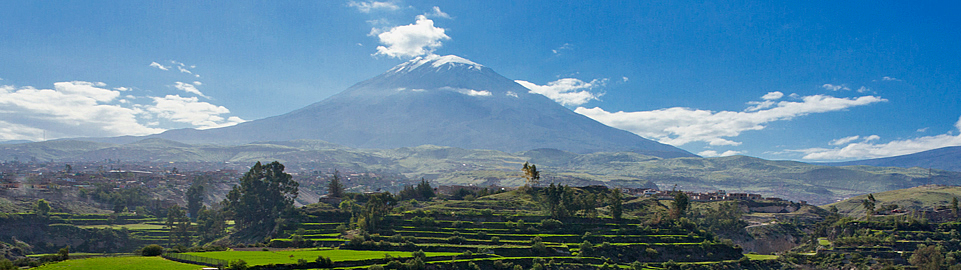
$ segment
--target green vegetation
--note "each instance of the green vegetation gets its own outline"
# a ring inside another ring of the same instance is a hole
[[[196,270],[200,268],[198,265],[169,261],[159,257],[105,257],[101,258],[93,258],[74,260],[69,260],[57,263],[47,264],[35,269],[42,270],[68,269],[75,270],[99,270],[104,269],[127,270]]]
[[[301,259],[313,261],[320,256],[326,257],[334,262],[349,261],[357,261],[375,259],[383,259],[387,256],[398,258],[413,258],[412,253],[407,251],[373,251],[351,250],[339,250],[327,249],[325,250],[294,250],[272,251],[232,251],[210,252],[202,252],[184,253],[190,255],[218,259],[227,261],[244,260],[249,265],[253,266],[257,265],[278,264],[295,264]],[[441,256],[446,257],[455,256],[462,253],[448,252],[424,252],[426,257],[437,257]]]
[[[284,172],[285,166],[276,161],[265,166],[258,162],[241,178],[240,185],[233,188],[222,203],[235,222],[238,229],[245,230],[256,235],[264,234],[269,235],[279,229],[277,220],[283,216],[288,215],[292,209],[294,201],[298,194],[298,183],[292,180],[292,176]]]

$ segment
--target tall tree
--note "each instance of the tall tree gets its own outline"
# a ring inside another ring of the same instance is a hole
[[[384,219],[396,203],[396,199],[388,192],[381,193],[370,194],[367,201],[363,206],[361,217],[356,221],[361,229],[369,233],[376,232],[380,227]]]
[[[622,219],[623,209],[623,196],[619,188],[615,188],[611,191],[610,200],[610,209],[612,217],[617,221],[619,221]]]
[[[186,216],[186,212],[178,205],[172,205],[168,210],[166,225],[169,230],[169,246],[172,247],[176,245],[180,245],[186,247],[190,246],[190,234],[189,230],[190,226],[190,219]]]
[[[328,184],[327,187],[328,194],[330,197],[339,198],[343,197],[344,193],[344,185],[340,181],[340,176],[339,171],[335,170],[335,171]]]
[[[959,202],[956,196],[952,198],[951,207],[952,214],[956,219],[958,216],[959,206]]]
[[[209,209],[204,206],[202,206],[198,213],[197,222],[197,232],[201,242],[207,242],[212,241],[226,234],[226,220],[223,212],[218,209]]]
[[[258,162],[241,178],[240,185],[236,186],[228,193],[227,197],[223,203],[232,215],[238,229],[245,229],[276,230],[277,220],[293,209],[293,205],[298,193],[299,184],[293,180],[291,175],[284,172],[284,165],[275,161],[265,166]]]
[[[865,209],[866,213],[865,212],[866,217],[869,217],[873,215],[875,211],[876,201],[876,200],[873,195],[874,194],[869,194],[867,198],[862,201],[862,204]]]
[[[676,219],[682,217],[684,217],[689,207],[690,202],[689,201],[689,196],[685,193],[681,191],[675,191],[674,194],[673,208],[671,210],[672,217]]]
[[[205,194],[202,178],[198,177],[194,182],[188,189],[186,193],[187,205],[187,210],[189,217],[193,219],[197,219],[199,211],[203,205],[203,201]]]
[[[50,212],[51,208],[48,202],[47,202],[43,199],[39,199],[36,206],[36,213],[39,215],[45,216]]]
[[[522,168],[522,172],[524,173],[525,181],[525,185],[530,187],[534,187],[538,182],[540,178],[540,172],[537,170],[536,165],[525,162]]]

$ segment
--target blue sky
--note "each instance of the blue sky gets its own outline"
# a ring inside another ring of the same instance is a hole
[[[956,3],[905,1],[798,1],[786,3],[739,1],[573,1],[283,1],[232,1],[228,4],[191,1],[3,1],[0,11],[0,140],[35,140],[88,136],[144,135],[174,128],[212,128],[282,114],[323,99],[421,54],[458,55],[486,66],[574,110],[609,125],[706,156],[741,154],[771,159],[822,161],[884,157],[961,144],[961,17]]]

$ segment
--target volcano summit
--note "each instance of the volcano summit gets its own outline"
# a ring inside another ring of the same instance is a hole
[[[539,94],[530,93],[528,89],[486,67],[457,56],[428,55],[403,63],[374,78],[358,83],[338,94],[324,100],[285,114],[239,124],[235,126],[205,130],[184,129],[174,130],[151,136],[191,143],[237,144],[258,141],[280,141],[300,139],[317,139],[357,148],[389,148],[410,147],[428,144],[473,149],[486,149],[514,152],[542,148],[551,148],[580,153],[607,151],[631,151],[643,154],[662,157],[695,156],[687,151],[646,139],[629,132],[613,128],[574,112]]]

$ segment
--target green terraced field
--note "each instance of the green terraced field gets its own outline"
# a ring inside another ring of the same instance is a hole
[[[236,251],[204,252],[184,253],[189,255],[232,261],[242,259],[250,265],[283,264],[296,264],[299,258],[312,262],[319,256],[324,256],[329,257],[335,262],[385,258],[385,254],[394,257],[412,257],[412,252],[400,251],[370,251],[348,250],[336,250],[328,249],[326,250],[307,249],[303,250],[271,251]],[[428,257],[445,256],[452,256],[460,254],[452,252],[424,252]]]
[[[123,270],[195,270],[202,269],[202,266],[171,261],[158,257],[106,257],[102,258],[94,258],[75,260],[69,260],[57,263],[49,264],[36,268],[38,270],[66,269],[77,270],[98,270],[102,269]]]

